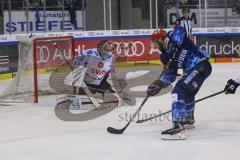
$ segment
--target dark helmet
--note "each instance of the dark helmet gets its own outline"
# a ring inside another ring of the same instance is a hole
[[[186,7],[182,9],[182,13],[190,13],[190,9]]]

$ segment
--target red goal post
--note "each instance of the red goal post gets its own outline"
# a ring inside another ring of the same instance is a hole
[[[54,44],[57,44],[58,48],[62,51],[63,55],[69,60],[73,58],[75,55],[75,49],[74,45],[73,36],[62,36],[58,37],[54,37],[36,38],[33,41],[33,67],[34,73],[33,71],[34,77],[34,102],[38,104],[39,91],[45,89],[41,88],[41,87],[45,85],[47,86],[49,84],[43,84],[48,82],[44,82],[45,78],[49,81],[49,77],[48,72],[49,71],[53,70],[62,65],[65,63],[64,58],[62,58],[62,55],[58,53],[56,48]]]

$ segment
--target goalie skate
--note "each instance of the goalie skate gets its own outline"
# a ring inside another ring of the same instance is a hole
[[[91,110],[96,108],[89,98],[86,96],[81,95],[67,94],[68,95],[58,96],[56,100],[57,104],[60,104],[65,103],[65,107],[62,108],[68,108],[70,110]],[[103,102],[100,98],[99,101],[99,103],[102,103]]]

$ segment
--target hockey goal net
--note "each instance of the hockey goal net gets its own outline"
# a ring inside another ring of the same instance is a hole
[[[60,37],[53,37],[41,38],[29,39],[20,41],[19,45],[19,49],[18,70],[15,77],[10,84],[6,89],[0,96],[2,101],[8,101],[12,102],[16,101],[25,102],[33,102],[37,103],[40,94],[41,95],[58,94],[62,92],[66,93],[73,92],[73,88],[68,86],[64,86],[64,79],[71,70],[69,66],[66,62],[66,60],[70,62],[74,56],[74,45],[72,36],[64,36]]]

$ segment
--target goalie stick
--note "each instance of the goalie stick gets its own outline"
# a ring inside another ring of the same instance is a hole
[[[122,134],[130,124],[142,108],[150,96],[148,94],[144,99],[139,108],[135,112],[128,122],[123,128],[119,129],[114,128],[110,127],[107,128],[107,130],[109,133],[116,134]],[[165,74],[167,71],[171,62],[171,60],[169,60],[168,63],[167,63],[159,77],[159,80],[164,74],[165,76]]]
[[[154,116],[152,116],[146,119],[141,120],[137,120],[136,123],[141,123],[154,119],[158,117],[160,117],[167,114],[172,112],[172,110],[170,110],[165,112],[164,112]],[[221,94],[225,92],[224,90],[217,92],[205,97],[199,99],[194,102],[196,103],[204,100],[215,96]]]
[[[100,106],[100,105],[97,101],[93,96],[92,94],[84,82],[83,80],[82,85],[84,86],[82,86],[84,90],[92,102],[95,106],[96,108]],[[69,66],[72,71],[74,71],[74,67],[71,65],[62,52],[59,47],[58,47],[56,42],[52,44],[55,46],[55,47],[58,53],[60,53],[64,60]],[[79,78],[80,78],[79,76],[78,79],[76,79],[73,83],[73,87],[74,85]]]

